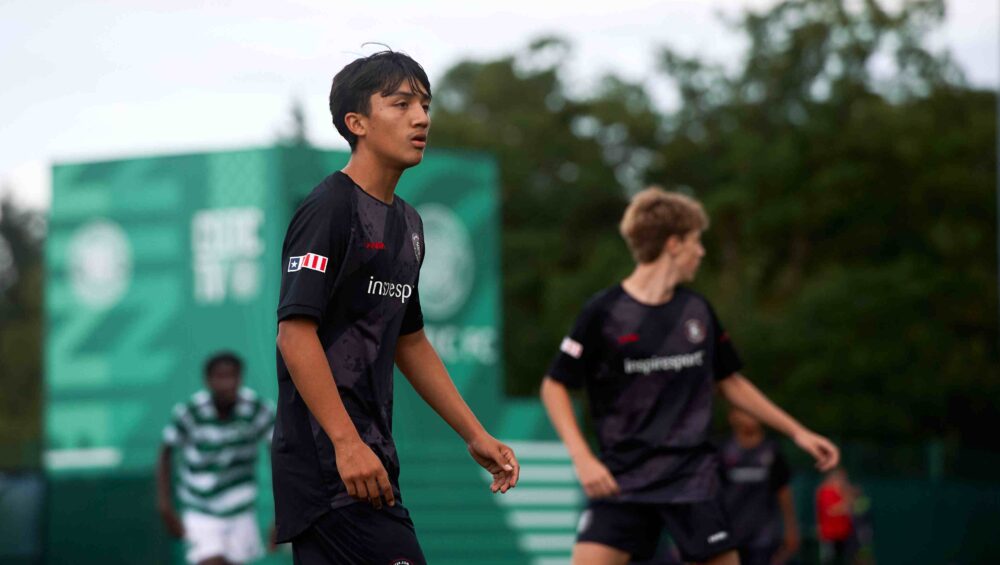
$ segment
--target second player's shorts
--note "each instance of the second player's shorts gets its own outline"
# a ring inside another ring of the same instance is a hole
[[[355,565],[427,565],[416,536],[414,526],[407,510],[397,503],[394,507],[384,506],[378,510],[366,502],[358,502],[328,512],[318,519],[306,530],[291,540],[295,565],[327,565],[332,564]]]
[[[666,529],[685,561],[703,562],[735,548],[724,508],[718,500],[712,500],[694,503],[660,504],[626,503],[595,500],[590,502],[580,519],[577,542],[592,542],[612,547],[629,553],[633,560],[644,560],[653,557],[662,531]]]
[[[229,563],[247,563],[264,554],[258,524],[253,510],[229,517],[218,517],[187,510],[181,515],[185,533],[185,540],[187,547],[186,558],[189,563],[195,564],[213,557],[224,557]]]

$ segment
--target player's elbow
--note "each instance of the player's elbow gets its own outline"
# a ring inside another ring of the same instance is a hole
[[[303,318],[290,318],[279,322],[276,340],[276,344],[280,353],[286,358],[296,344],[303,343],[303,339],[310,333],[315,334],[317,327],[315,321]]]
[[[569,396],[565,386],[561,383],[557,381],[550,376],[546,375],[542,381],[539,393],[541,401],[546,404],[552,399],[554,395],[562,395]]]

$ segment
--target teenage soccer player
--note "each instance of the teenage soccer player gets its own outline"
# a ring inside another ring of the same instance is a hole
[[[190,400],[175,407],[172,420],[165,429],[157,469],[158,509],[170,535],[185,539],[188,546],[187,559],[193,565],[231,565],[250,562],[260,556],[262,548],[254,507],[257,494],[255,471],[260,441],[270,441],[274,420],[273,409],[253,391],[241,387],[243,361],[233,353],[219,353],[209,358],[205,365],[205,383],[208,390],[195,393]],[[171,492],[172,454],[174,449],[182,450],[177,495],[185,509],[180,520],[173,506]]]
[[[738,548],[741,565],[782,565],[795,555],[799,546],[799,531],[790,484],[791,470],[777,443],[767,437],[760,423],[746,412],[733,407],[728,415],[733,434],[719,449],[723,482],[723,498]]]
[[[810,431],[769,401],[751,382],[740,374],[741,361],[706,298],[679,285],[693,280],[704,253],[700,235],[708,226],[708,218],[697,200],[653,187],[637,194],[626,210],[619,228],[637,264],[625,281],[598,293],[586,303],[569,335],[564,339],[541,388],[541,397],[555,428],[571,454],[579,480],[590,501],[581,519],[572,561],[576,564],[625,564],[630,558],[647,559],[654,551],[661,529],[665,526],[686,561],[738,564],[731,533],[718,493],[717,458],[706,439],[715,387],[729,402],[793,438],[796,444],[814,456],[821,470],[837,464],[838,449],[826,439]],[[592,453],[576,421],[567,389],[585,387],[600,449],[600,459]]]
[[[278,542],[292,542],[295,564],[416,564],[425,562],[409,514],[402,504],[398,485],[399,463],[392,435],[393,362],[421,396],[464,440],[473,459],[493,474],[492,491],[502,493],[515,486],[520,468],[511,449],[488,434],[462,399],[424,331],[418,290],[419,268],[427,251],[420,217],[412,207],[393,193],[403,171],[421,162],[430,126],[431,87],[423,68],[407,55],[386,51],[352,61],[334,77],[329,101],[335,127],[353,151],[347,166],[324,179],[303,202],[291,220],[283,246],[283,273],[278,310],[278,365],[279,399],[272,458]]]

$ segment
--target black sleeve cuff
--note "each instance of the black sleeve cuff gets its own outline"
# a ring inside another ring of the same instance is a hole
[[[322,318],[322,314],[319,309],[307,305],[295,304],[291,304],[279,308],[277,312],[277,319],[279,323],[284,320],[294,317],[307,317],[315,320],[318,325]]]

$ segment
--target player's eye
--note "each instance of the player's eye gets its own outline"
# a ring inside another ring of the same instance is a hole
[[[422,106],[425,111],[425,112],[429,112],[430,106],[429,104],[423,104]]]
[[[395,106],[402,108],[404,108],[408,107],[408,102],[404,101],[400,101],[395,104]]]

